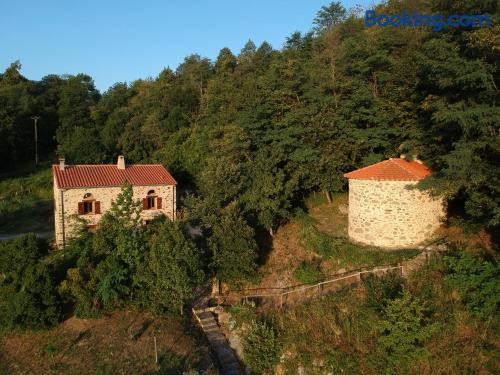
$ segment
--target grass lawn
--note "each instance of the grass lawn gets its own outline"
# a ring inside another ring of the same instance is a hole
[[[34,170],[20,170],[14,173],[0,175],[0,233],[48,232],[53,231],[53,205],[52,176],[50,168],[48,166]]]
[[[122,311],[97,319],[85,319],[71,318],[49,331],[34,333],[10,333],[0,338],[0,374],[180,374],[191,369],[207,370],[206,374],[217,374],[210,359],[207,347],[196,328],[177,316],[154,317],[147,313],[141,313],[134,311]],[[154,339],[156,335],[159,364],[155,364]]]

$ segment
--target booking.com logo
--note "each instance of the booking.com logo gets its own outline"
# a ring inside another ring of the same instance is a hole
[[[421,15],[416,11],[410,13],[405,10],[400,14],[386,15],[388,14],[379,14],[378,16],[374,10],[367,10],[365,13],[365,25],[368,27],[377,26],[410,27],[415,28],[427,26],[431,28],[435,31],[440,31],[446,27],[452,27],[456,28],[461,27],[483,27],[484,23],[488,27],[490,27],[491,23],[489,15],[471,15],[467,14],[455,15],[450,15],[446,18],[439,14],[434,14],[430,15],[426,14]]]

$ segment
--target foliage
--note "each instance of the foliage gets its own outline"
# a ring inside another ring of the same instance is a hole
[[[257,250],[257,244],[254,238],[254,230],[249,226],[241,215],[237,207],[231,205],[223,209],[217,223],[213,225],[211,235],[208,240],[210,249],[213,253],[211,266],[217,278],[225,282],[247,280],[253,276],[256,270]]]
[[[0,242],[0,330],[23,329],[37,329],[50,327],[58,323],[62,316],[62,305],[56,287],[57,281],[52,267],[41,260],[47,253],[47,245],[37,239],[34,234],[28,234],[10,241]]]
[[[458,292],[464,304],[468,310],[482,318],[492,317],[498,315],[500,303],[500,269],[497,262],[484,260],[468,252],[462,251],[458,256],[446,258],[450,271],[446,278],[448,284]]]
[[[158,312],[162,312],[176,308],[180,310],[181,314],[185,303],[194,296],[193,289],[203,281],[204,275],[201,264],[201,254],[184,232],[181,222],[164,221],[149,240],[150,251],[146,259],[146,274],[145,279],[151,307]]]
[[[240,329],[244,323],[248,323],[257,319],[257,315],[255,307],[255,303],[251,301],[244,301],[235,303],[230,306],[231,322],[231,329]]]
[[[249,40],[238,54],[224,47],[214,62],[196,55],[188,56],[175,70],[165,69],[154,79],[138,80],[129,84],[117,83],[101,95],[88,75],[48,76],[33,82],[22,76],[20,62],[12,63],[0,77],[0,155],[7,165],[32,158],[33,149],[31,116],[36,113],[42,116],[39,127],[41,148],[45,155],[53,155],[55,138],[68,163],[112,161],[121,153],[132,162],[162,161],[184,184],[192,187],[197,199],[209,208],[210,222],[231,202],[235,202],[247,222],[256,230],[264,228],[271,233],[281,224],[291,218],[305,196],[315,191],[332,192],[346,190],[345,172],[403,153],[420,156],[434,171],[433,177],[422,182],[421,186],[442,194],[449,200],[449,213],[493,232],[500,223],[498,144],[498,50],[495,43],[498,28],[446,28],[437,33],[423,28],[418,32],[411,28],[365,28],[361,12],[355,9],[347,11],[339,1],[322,6],[313,22],[312,32],[290,34],[281,50],[275,50],[265,41],[259,47]],[[498,18],[498,8],[492,1],[471,3],[459,2],[453,6],[457,13],[491,14],[493,25]],[[423,14],[447,14],[451,6],[448,0],[417,1],[410,6]],[[399,14],[405,2],[397,0],[378,5],[375,11],[391,14]]]
[[[261,374],[272,373],[274,366],[278,363],[282,350],[282,344],[281,344],[276,330],[268,323],[261,321],[255,321],[250,324],[247,333],[243,340],[244,361],[254,374]]]
[[[294,275],[297,280],[304,284],[313,284],[318,282],[322,280],[324,276],[319,268],[319,262],[301,262],[298,267],[294,271]]]
[[[393,272],[391,272],[381,276],[369,275],[362,280],[366,290],[366,304],[370,307],[380,312],[382,312],[390,302],[396,298],[401,297],[403,290],[403,283],[404,281],[400,275]]]
[[[51,171],[47,168],[33,170],[31,167],[26,171],[20,168],[22,171],[17,171],[16,175],[6,175],[0,182],[0,232],[16,232],[21,226],[26,231],[32,230],[35,231],[52,229],[52,220],[47,220],[52,214],[52,203],[53,199]],[[28,175],[19,176],[20,172]]]
[[[317,228],[316,223],[309,215],[301,214],[295,218],[299,225],[299,236],[301,243],[305,249],[318,255],[325,259],[335,259],[340,267],[373,266],[396,263],[404,259],[411,258],[420,252],[415,249],[404,249],[385,252],[373,247],[357,245],[342,237],[335,237],[321,231]]]
[[[408,290],[404,290],[403,295],[399,298],[392,300],[384,310],[384,317],[378,326],[381,336],[379,339],[379,347],[386,357],[388,364],[388,372],[393,373],[406,373],[415,360],[422,357],[426,352],[423,345],[431,336],[436,327],[431,323],[426,315],[426,311],[425,307],[421,301],[413,297]]]

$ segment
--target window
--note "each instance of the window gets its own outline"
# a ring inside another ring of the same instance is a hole
[[[145,210],[149,210],[160,209],[161,207],[161,198],[157,196],[155,190],[149,190],[147,194],[147,197],[143,199],[143,209]]]
[[[96,214],[100,214],[100,202],[95,200],[92,194],[90,193],[85,193],[83,197],[83,201],[78,203],[78,215]]]
[[[93,213],[93,207],[94,205],[92,201],[84,201],[83,204],[83,214],[86,214]]]

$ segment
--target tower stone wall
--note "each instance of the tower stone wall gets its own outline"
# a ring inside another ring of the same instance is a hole
[[[426,192],[416,189],[407,189],[418,182],[410,181],[373,180],[349,179],[349,217],[348,230],[349,236],[353,241],[388,249],[409,248],[430,239],[435,231],[440,225],[445,214],[444,210],[443,199],[432,197]]]

